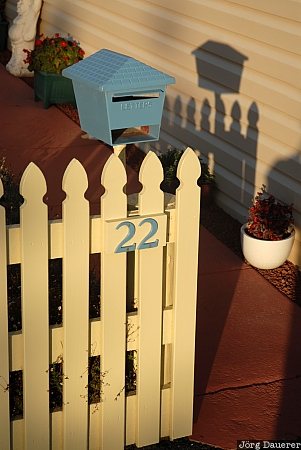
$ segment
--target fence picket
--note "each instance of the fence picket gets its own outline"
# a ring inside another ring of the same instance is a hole
[[[101,450],[123,450],[124,446],[125,422],[125,376],[126,328],[126,253],[112,254],[101,253],[101,314],[102,330],[101,345],[102,349],[101,354],[102,389],[101,440]],[[101,215],[103,220],[127,218],[127,199],[122,187],[126,184],[126,174],[123,164],[114,153],[107,162],[103,170],[101,181],[106,190],[101,199]]]
[[[9,384],[9,351],[8,328],[8,322],[7,317],[8,313],[7,298],[7,262],[6,239],[6,234],[5,211],[4,207],[0,206],[0,312],[0,341],[1,345],[0,358],[0,448],[10,450],[10,426],[9,403],[9,392],[8,388]],[[3,187],[1,179],[0,182],[0,198],[3,194]]]
[[[46,183],[43,175],[40,170],[35,164],[31,163],[24,172],[20,185],[20,193],[26,199],[20,210],[21,232],[21,255],[22,309],[22,325],[24,352],[23,379],[24,428],[25,450],[48,450],[50,445],[49,436],[49,384],[48,380],[49,356],[48,289],[48,225],[47,208],[42,199],[46,192]]]
[[[174,294],[173,343],[173,357],[171,399],[171,426],[170,437],[173,439],[191,434],[192,427],[194,369],[194,353],[196,310],[197,270],[199,225],[200,190],[197,184],[197,180],[200,174],[200,166],[198,158],[192,149],[187,148],[180,161],[177,172],[177,176],[180,181],[180,185],[176,193],[176,225]]]
[[[145,250],[137,250],[139,276],[138,283],[138,343],[137,400],[137,429],[136,443],[138,447],[145,446],[159,441],[160,435],[160,425],[161,395],[160,384],[161,380],[162,316],[162,288],[163,248],[162,246]],[[163,170],[159,159],[153,152],[149,152],[141,165],[139,179],[143,186],[142,190],[139,195],[139,215],[150,215],[164,212],[164,194],[160,187],[163,177]]]
[[[88,186],[87,175],[80,163],[76,160],[72,160],[65,172],[62,186],[67,195],[63,203],[63,220],[64,240],[63,263],[63,326],[64,332],[63,355],[64,389],[63,388],[64,444],[64,450],[86,450],[88,446],[88,393],[87,389],[88,381],[89,323],[89,202],[83,197]]]

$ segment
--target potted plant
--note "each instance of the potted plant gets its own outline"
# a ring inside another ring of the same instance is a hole
[[[176,177],[177,167],[180,159],[184,151],[177,149],[169,149],[166,153],[159,154],[159,158],[162,164],[164,173],[164,180],[161,186],[162,186],[163,190],[170,193],[174,193],[179,183]],[[215,177],[210,171],[207,163],[200,157],[199,158],[201,166],[201,175],[198,180],[198,184],[202,189],[202,206],[207,206],[211,204],[214,200],[214,194],[216,186]]]
[[[273,269],[280,266],[285,262],[289,255],[294,241],[295,233],[293,225],[293,206],[280,201],[266,191],[266,187],[264,184],[261,189],[257,194],[249,210],[248,222],[241,227],[241,244],[243,253],[246,260],[252,265],[260,269]]]
[[[6,0],[0,0],[0,51],[4,51],[6,49],[7,45],[8,25],[8,23],[5,17],[5,6]]]
[[[72,81],[64,77],[61,72],[65,68],[83,59],[84,53],[78,42],[69,37],[63,37],[57,33],[52,37],[46,37],[40,36],[35,42],[35,48],[32,50],[23,50],[26,54],[25,64],[27,62],[29,71],[34,71],[34,84],[35,100],[42,100],[46,109],[52,104],[67,103],[76,104],[73,88]]]

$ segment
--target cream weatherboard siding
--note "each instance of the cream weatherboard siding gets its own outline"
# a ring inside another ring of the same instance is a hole
[[[219,190],[218,202],[229,213],[243,222],[251,199],[263,183],[279,198],[295,204],[296,240],[290,259],[301,266],[301,49],[301,0],[295,0],[171,0],[63,0],[44,0],[41,15],[40,30],[47,34],[58,32],[69,33],[79,40],[88,54],[102,48],[107,48],[127,54],[168,73],[176,77],[176,84],[168,88],[162,123],[161,140],[150,147],[162,151],[169,145],[185,146],[189,145],[208,157],[215,172]],[[13,4],[14,0],[8,0],[9,7]]]

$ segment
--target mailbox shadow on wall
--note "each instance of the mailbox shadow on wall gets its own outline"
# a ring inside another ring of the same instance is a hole
[[[249,58],[225,43],[209,40],[194,50],[192,54],[195,58],[198,85],[202,90],[202,98],[200,130],[195,120],[196,101],[192,98],[187,106],[187,130],[191,130],[191,126],[196,128],[202,153],[212,154],[214,158],[218,187],[222,177],[231,177],[232,172],[236,180],[240,177],[240,188],[241,196],[235,200],[246,203],[245,184],[254,184],[255,176],[258,133],[257,124],[259,117],[259,111],[255,102],[251,100],[245,115],[245,133],[242,132],[242,110],[239,102],[244,65]],[[223,337],[223,332],[227,322],[238,280],[239,271],[234,271],[228,280],[217,285],[214,273],[209,276],[200,274],[198,288],[198,299],[195,370],[195,401],[194,420],[197,425],[196,429],[201,433],[205,431],[212,419],[206,408],[212,408],[213,403],[206,403],[205,393],[215,390],[214,381],[218,375],[227,354],[218,353]],[[206,244],[200,234],[199,267],[208,267],[208,256],[201,247]],[[251,156],[255,161],[254,165],[248,164],[243,156],[241,162],[239,156],[244,154]],[[207,219],[205,210],[202,221],[210,225],[212,218],[209,214]],[[209,100],[209,93],[214,93],[214,105]],[[203,295],[205,282],[210,295]],[[249,100],[244,96],[244,108]],[[230,184],[224,179],[226,190]],[[222,298],[222,303],[215,300]]]
[[[198,83],[200,87],[216,92],[215,93],[216,100],[220,99],[220,95],[228,93],[239,93],[244,63],[248,58],[243,54],[239,52],[229,45],[219,42],[210,40],[192,52],[196,59],[196,65],[198,76]],[[218,60],[219,56],[223,60],[221,65]]]
[[[63,71],[64,76],[72,79],[80,120],[81,128],[94,137],[110,145],[126,144],[158,140],[159,137],[166,85],[176,82],[174,78],[132,58],[106,49],[97,52]]]
[[[198,85],[203,89],[214,93],[214,105],[210,104],[208,99],[204,98],[201,110],[201,124],[200,136],[204,150],[213,153],[216,165],[225,160],[227,151],[238,160],[241,158],[241,168],[235,167],[235,175],[241,177],[240,202],[246,206],[251,200],[246,184],[254,185],[256,167],[259,112],[258,107],[255,101],[251,101],[244,118],[239,100],[244,64],[249,58],[227,44],[209,40],[192,52],[195,58],[196,67],[198,78]],[[248,165],[245,158],[238,153],[245,153],[255,160],[254,166]],[[249,99],[244,95],[243,109],[245,110]],[[229,148],[224,151],[225,143],[233,147],[233,153]],[[209,119],[214,110],[214,122]],[[218,139],[214,142],[208,133]],[[227,171],[231,173],[232,167],[226,167]]]

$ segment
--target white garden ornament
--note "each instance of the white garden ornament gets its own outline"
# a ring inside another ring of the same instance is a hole
[[[11,43],[12,51],[12,55],[10,60],[6,66],[6,69],[12,74],[16,76],[33,76],[33,73],[28,71],[26,62],[24,64],[25,55],[23,49],[33,50],[36,33],[36,27],[42,4],[42,0],[19,0],[17,4],[17,16],[14,20],[9,30],[9,36]]]

